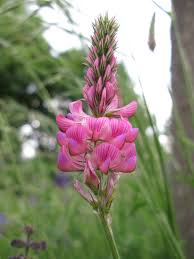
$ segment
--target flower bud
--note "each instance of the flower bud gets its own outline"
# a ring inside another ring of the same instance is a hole
[[[89,192],[84,191],[82,186],[81,185],[81,184],[77,179],[74,183],[74,187],[75,189],[80,195],[82,197],[88,202],[92,205],[94,205],[96,201],[96,199],[92,196],[93,195]]]
[[[95,188],[93,187],[97,188],[99,185],[100,181],[93,167],[91,162],[88,160],[87,160],[84,172],[84,180],[86,184],[92,188]]]
[[[31,225],[27,225],[24,227],[24,231],[29,235],[32,235],[34,232],[34,230],[32,226]]]

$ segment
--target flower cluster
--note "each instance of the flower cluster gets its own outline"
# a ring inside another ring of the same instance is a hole
[[[109,20],[108,16],[98,18],[93,26],[94,30],[94,34],[91,38],[92,42],[92,47],[90,48],[86,63],[88,66],[85,79],[86,83],[83,89],[83,95],[90,108],[92,115],[88,115],[83,111],[82,104],[80,100],[70,103],[69,108],[70,112],[66,116],[58,115],[56,119],[59,129],[60,130],[57,135],[57,139],[60,146],[60,151],[58,157],[58,168],[62,171],[66,172],[79,171],[83,171],[84,181],[93,193],[100,188],[103,175],[108,175],[104,189],[107,197],[111,197],[114,188],[120,173],[129,173],[135,170],[136,164],[136,150],[134,142],[138,134],[138,129],[132,127],[128,119],[135,114],[138,104],[134,101],[123,107],[119,106],[119,97],[116,76],[117,67],[114,52],[116,45],[115,37],[118,27],[114,19]],[[85,199],[91,203],[95,203],[95,197],[89,192],[84,192],[80,184],[77,180],[74,187]]]

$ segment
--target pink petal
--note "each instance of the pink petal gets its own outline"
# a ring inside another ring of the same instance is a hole
[[[118,148],[121,149],[123,146],[125,142],[125,138],[126,139],[124,134],[122,134],[114,138],[109,142],[114,145]]]
[[[115,145],[120,149],[124,144],[126,140],[127,142],[127,136],[128,136],[131,129],[131,124],[126,120],[124,120],[112,118],[111,120],[110,118],[111,135],[111,140],[110,138],[109,142]]]
[[[134,143],[126,143],[123,147],[121,151],[122,152],[122,156],[126,158],[136,156],[136,147]]]
[[[118,116],[124,117],[128,118],[133,116],[136,112],[137,108],[137,103],[138,102],[134,101],[125,106],[114,110],[112,111],[111,111],[113,115]]]
[[[81,125],[77,125],[70,127],[66,132],[67,137],[70,138],[71,138],[79,142],[86,141],[88,135],[88,131],[87,128]]]
[[[97,146],[96,147],[93,152],[92,156],[92,160],[94,164],[98,168],[100,168],[102,172],[106,174],[107,173],[109,169],[113,168],[118,164],[120,156],[119,149],[114,146],[114,145],[106,143],[102,143]]]
[[[86,152],[87,148],[87,143],[86,141],[88,137],[88,132],[86,128],[81,125],[77,126],[77,125],[70,128],[66,131],[66,135],[68,139],[68,146],[71,154],[74,155],[82,154],[82,153]]]
[[[112,84],[112,83],[108,81],[106,84],[106,94],[107,92],[106,98],[106,102],[109,103],[111,102],[116,93],[116,89],[115,85]]]
[[[135,155],[134,157],[132,157],[128,158],[120,163],[120,165],[116,168],[119,172],[128,173],[129,173],[135,170],[136,168],[137,159]]]
[[[111,75],[111,67],[112,66],[108,65],[105,72],[104,79],[105,80],[109,80]]]
[[[106,174],[107,174],[110,166],[111,160],[112,159],[108,158],[106,160],[99,165],[99,168],[101,171],[102,172]]]
[[[135,141],[138,135],[139,131],[139,129],[137,128],[131,128],[131,130],[130,130],[128,135],[127,136],[127,141],[132,143],[133,142]]]
[[[110,118],[110,125],[112,133],[112,136],[113,138],[117,136],[122,134],[126,134],[131,128],[131,124],[128,121],[119,119],[112,118],[111,120]]]
[[[70,156],[68,151],[66,147],[64,146],[62,146],[58,155],[58,168],[62,171],[67,172],[78,171],[82,171],[83,169],[83,159],[80,157],[75,157],[74,159]]]
[[[87,98],[87,93],[90,87],[87,83],[83,88],[83,91],[82,92],[85,99],[87,100],[88,96]]]
[[[119,100],[117,95],[115,95],[110,104],[107,106],[106,113],[109,113],[113,110],[117,109],[119,104]]]
[[[102,140],[107,140],[111,137],[110,136],[111,131],[110,133],[109,119],[105,117],[98,118],[88,117],[86,121],[87,127],[89,129],[90,133],[90,137],[93,141]]]
[[[83,90],[83,95],[86,100],[91,108],[94,108],[95,106],[95,102],[94,98],[95,94],[95,90],[94,86],[90,86],[86,85]]]
[[[58,144],[62,146],[63,144],[64,146],[67,142],[66,134],[60,131],[57,133],[57,138]]]
[[[102,113],[106,110],[106,99],[107,93],[106,92],[106,88],[104,88],[102,92],[102,94],[99,106],[99,112]]]
[[[114,72],[113,74],[112,72],[110,80],[110,82],[114,85],[118,84],[117,83],[116,77]]]
[[[58,116],[57,114],[56,121],[58,126],[61,131],[66,132],[67,129],[72,126],[75,125],[75,122],[69,119],[68,119],[62,115],[60,113]]]
[[[66,116],[66,118],[74,121],[75,120],[75,116],[71,113],[68,113]]]
[[[94,62],[94,65],[96,69],[98,69],[100,61],[99,58],[96,58]]]
[[[113,54],[111,61],[110,66],[111,64],[111,68],[113,68],[116,64],[116,59]]]
[[[92,68],[88,68],[88,69],[86,74],[88,78],[93,79],[93,74],[94,76],[93,69]]]
[[[101,93],[103,86],[102,80],[101,76],[98,80],[96,87],[96,89],[97,93]]]
[[[75,114],[73,113],[78,114],[83,114],[82,103],[79,99],[78,101],[71,102],[69,105],[69,109],[72,114]]]

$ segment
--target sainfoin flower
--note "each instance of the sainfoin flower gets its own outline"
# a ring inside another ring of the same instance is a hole
[[[138,134],[138,129],[132,126],[129,120],[136,112],[137,108],[137,102],[133,101],[127,105],[122,107],[120,105],[116,75],[117,69],[116,59],[113,52],[116,48],[116,42],[115,37],[118,27],[114,19],[109,20],[107,15],[98,19],[93,26],[95,34],[91,37],[92,45],[89,50],[88,56],[86,60],[87,69],[85,79],[85,85],[83,88],[83,95],[92,113],[88,114],[83,111],[82,102],[79,100],[70,103],[69,108],[70,112],[66,116],[59,114],[56,119],[59,130],[57,134],[57,140],[60,147],[58,158],[58,168],[64,172],[82,172],[84,184],[88,187],[88,191],[84,191],[80,182],[76,180],[75,188],[83,198],[95,207],[98,202],[96,194],[99,189],[103,188],[104,201],[103,206],[109,208],[115,186],[120,175],[133,172],[135,170],[137,161],[136,152],[136,148],[134,143]]]

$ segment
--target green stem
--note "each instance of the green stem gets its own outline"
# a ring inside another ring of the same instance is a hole
[[[109,244],[112,254],[113,259],[120,259],[120,257],[117,247],[112,230],[110,222],[108,222],[108,218],[101,209],[99,209],[99,213],[98,214],[104,230],[106,238]]]

